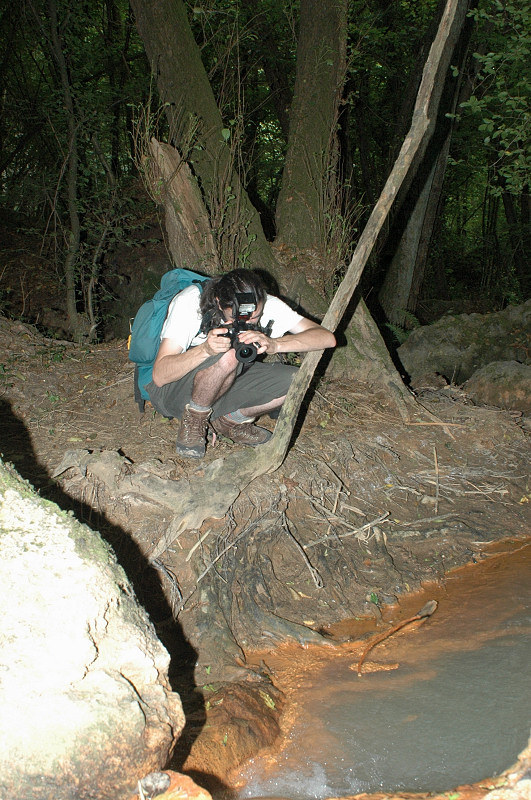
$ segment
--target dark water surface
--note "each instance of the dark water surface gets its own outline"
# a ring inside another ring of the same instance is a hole
[[[430,620],[418,628],[403,631],[375,648],[366,661],[400,665],[393,671],[369,672],[358,677],[353,655],[332,659],[302,682],[297,698],[296,722],[280,752],[273,757],[254,759],[244,770],[245,787],[239,797],[282,795],[288,798],[321,798],[367,792],[402,790],[442,792],[495,775],[512,765],[528,742],[531,720],[531,544],[526,544],[510,554],[495,556],[472,570],[458,570],[437,597],[440,606]]]

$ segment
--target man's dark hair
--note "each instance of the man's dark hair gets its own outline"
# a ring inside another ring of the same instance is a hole
[[[224,315],[222,309],[232,309],[232,319],[237,318],[238,310],[237,294],[245,293],[251,295],[256,306],[266,301],[267,293],[260,276],[251,270],[243,269],[236,269],[221,276],[209,280],[205,285],[201,294],[200,307],[202,318],[201,331],[206,332],[213,327],[218,327],[223,320]]]

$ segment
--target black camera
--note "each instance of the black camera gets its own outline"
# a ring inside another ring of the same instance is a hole
[[[265,329],[257,324],[247,322],[256,310],[256,304],[252,293],[236,293],[237,308],[237,312],[232,323],[227,328],[227,332],[224,336],[230,337],[231,341],[231,346],[235,349],[236,359],[243,364],[249,364],[253,363],[257,356],[258,350],[254,344],[240,342],[238,336],[240,332],[248,330],[255,330],[270,334],[270,325]]]

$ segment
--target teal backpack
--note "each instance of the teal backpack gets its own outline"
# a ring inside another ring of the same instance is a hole
[[[210,278],[183,268],[176,268],[164,274],[161,279],[161,287],[152,298],[144,303],[137,312],[132,325],[129,340],[129,360],[135,363],[134,386],[135,399],[142,412],[146,401],[150,397],[144,387],[152,380],[153,365],[156,358],[160,343],[160,336],[170,302],[180,291],[193,284],[197,284],[201,292],[203,283]]]

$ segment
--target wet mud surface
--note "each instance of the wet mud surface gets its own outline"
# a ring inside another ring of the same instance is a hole
[[[177,424],[150,411],[140,416],[132,395],[132,371],[125,340],[94,346],[79,346],[44,338],[29,326],[0,319],[0,399],[2,414],[1,453],[45,496],[67,506],[110,541],[172,655],[174,685],[183,698],[188,721],[173,767],[188,769],[222,790],[234,768],[263,748],[271,747],[282,727],[289,724],[295,674],[269,663],[286,647],[295,647],[297,670],[305,668],[306,659],[334,658],[354,641],[385,630],[388,612],[398,604],[398,615],[418,612],[417,597],[412,611],[407,598],[429,581],[446,585],[445,577],[452,569],[486,560],[496,542],[512,540],[517,548],[531,532],[530,444],[527,419],[502,409],[473,406],[461,390],[450,386],[419,393],[415,412],[406,423],[384,389],[369,385],[321,380],[297,426],[297,434],[282,468],[247,485],[222,520],[207,520],[200,530],[186,531],[162,556],[156,570],[146,556],[172,523],[171,509],[139,491],[125,491],[134,477],[137,485],[193,479],[204,467],[233,453],[233,444],[220,439],[199,466],[178,458],[174,448]],[[367,670],[380,654],[381,644],[367,657]],[[69,452],[71,465],[53,477]],[[96,466],[82,462],[88,456],[101,457]],[[351,619],[359,618],[362,631],[349,628]],[[270,654],[256,660],[258,650]]]

